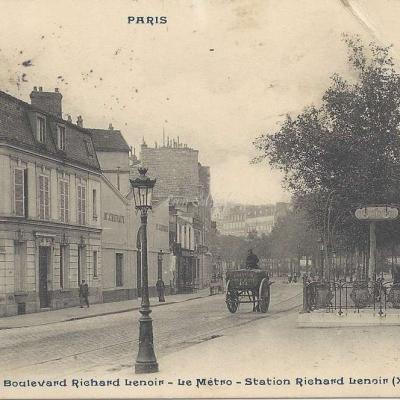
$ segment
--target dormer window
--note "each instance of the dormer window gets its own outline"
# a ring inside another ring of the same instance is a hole
[[[66,130],[65,126],[61,125],[57,125],[57,144],[59,149],[63,151],[65,151],[66,139]]]
[[[88,140],[85,139],[84,141],[87,155],[90,157],[94,157],[94,148],[93,150],[92,142]]]
[[[46,142],[45,141],[45,137],[46,123],[45,118],[41,116],[37,116],[37,140],[42,143]]]

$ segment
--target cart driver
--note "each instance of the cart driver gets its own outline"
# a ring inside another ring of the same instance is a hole
[[[259,268],[258,264],[259,262],[259,258],[254,254],[252,249],[250,249],[249,248],[248,253],[246,260],[246,269],[257,269]]]

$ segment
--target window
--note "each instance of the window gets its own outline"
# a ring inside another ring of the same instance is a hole
[[[37,139],[39,142],[43,143],[45,142],[45,138],[46,122],[44,117],[38,116],[37,119]]]
[[[123,285],[123,254],[121,253],[116,253],[116,287],[122,287]]]
[[[86,223],[86,188],[87,187],[82,184],[78,184],[77,190],[78,194],[78,208],[78,224],[83,225]]]
[[[98,277],[98,255],[97,251],[93,251],[93,277]]]
[[[50,219],[50,202],[49,181],[49,177],[45,175],[39,175],[39,218],[42,219]]]
[[[85,139],[84,141],[87,154],[90,157],[94,157],[94,152],[93,147],[91,141]]]
[[[14,171],[14,208],[16,216],[23,216],[28,217],[28,190],[27,181],[28,183],[27,174],[27,169],[16,168]]]
[[[69,221],[69,185],[68,181],[64,180],[60,180],[59,183],[59,193],[60,205],[59,203],[60,211],[60,218],[61,222],[68,223]]]
[[[64,151],[65,150],[66,140],[66,130],[65,126],[59,125],[57,127],[57,141],[58,147],[59,149]]]
[[[95,189],[93,189],[92,194],[92,200],[93,218],[95,220],[97,220],[97,190]]]

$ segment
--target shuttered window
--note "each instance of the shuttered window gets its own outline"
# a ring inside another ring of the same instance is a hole
[[[93,189],[92,194],[92,201],[93,219],[96,220],[97,220],[97,193],[96,189]]]
[[[80,184],[79,184],[77,188],[78,198],[77,197],[78,213],[78,223],[83,226],[86,222],[86,187]]]
[[[68,181],[63,180],[59,180],[59,188],[60,210],[60,218],[61,222],[68,223],[69,221],[69,185]]]
[[[50,219],[50,202],[49,181],[49,177],[44,175],[40,175],[39,178],[39,218],[42,219]]]
[[[25,203],[24,198],[25,200],[24,191],[24,170],[22,169],[15,169],[14,172],[14,200],[15,214],[18,216],[25,216],[24,203]]]

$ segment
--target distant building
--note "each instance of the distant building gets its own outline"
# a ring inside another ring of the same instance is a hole
[[[232,207],[225,207],[219,216],[214,216],[217,224],[217,228],[221,234],[241,237],[245,237],[247,234],[246,216],[247,217],[246,211],[246,207],[241,205],[236,205]]]
[[[216,221],[217,229],[222,235],[230,235],[240,237],[246,237],[250,235],[261,236],[270,234],[278,219],[286,215],[289,208],[289,203],[278,203],[274,205],[244,205],[229,203],[216,205],[214,214],[212,219]]]
[[[276,208],[274,206],[266,205],[264,206],[250,206],[246,207],[246,218],[245,222],[247,234],[254,234],[258,236],[266,235],[270,234],[272,230],[276,220],[275,212]]]
[[[170,247],[172,251],[171,266],[174,278],[172,283],[178,292],[186,292],[191,291],[195,288],[207,285],[210,279],[211,263],[211,254],[208,250],[207,241],[208,235],[211,225],[211,211],[213,203],[210,191],[210,176],[209,167],[202,166],[198,161],[198,151],[181,144],[178,140],[168,140],[166,145],[150,148],[143,142],[140,156],[141,164],[148,169],[148,175],[157,178],[153,196],[157,199],[168,199],[170,212]]]

